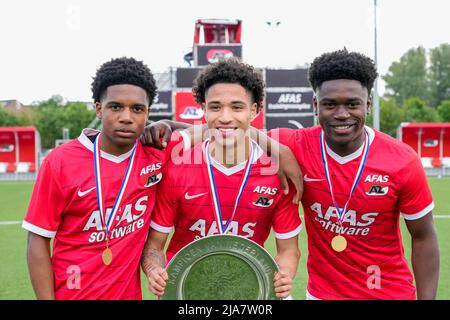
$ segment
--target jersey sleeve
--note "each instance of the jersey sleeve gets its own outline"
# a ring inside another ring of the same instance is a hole
[[[185,132],[183,131],[174,131],[171,136],[171,138],[166,148],[165,149],[165,163],[169,162],[170,160],[183,155],[185,151],[189,150],[191,146],[190,136]]]
[[[288,239],[293,237],[299,234],[303,227],[302,222],[299,215],[299,205],[292,202],[294,194],[295,187],[291,184],[289,186],[289,191],[288,195],[282,194],[280,200],[277,205],[275,209],[275,214],[273,222],[273,228],[275,235],[276,239]],[[283,193],[282,189],[279,192]]]
[[[51,160],[44,160],[39,170],[38,175],[32,194],[28,209],[22,225],[23,228],[29,231],[47,238],[53,238],[56,234],[61,218],[62,213],[65,205],[65,196],[64,196],[57,176],[53,170]]]
[[[165,169],[163,173],[164,178],[159,184],[156,198],[154,210],[151,217],[150,227],[160,232],[165,233],[170,233],[175,225],[176,213],[175,194],[172,185],[172,178],[170,172],[170,166],[165,166]]]
[[[268,136],[282,144],[288,147],[292,150],[293,148],[292,138],[296,131],[297,130],[286,128],[276,128],[278,129],[273,129],[267,132],[267,136]]]
[[[406,220],[413,220],[421,218],[431,211],[434,207],[432,196],[423,167],[418,157],[414,156],[410,163],[405,168],[405,169],[399,172],[400,177],[405,177],[399,196],[399,208],[402,215]]]

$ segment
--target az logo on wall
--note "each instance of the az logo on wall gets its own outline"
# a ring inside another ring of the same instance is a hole
[[[196,124],[205,123],[204,114],[201,105],[196,102],[191,92],[183,91],[179,91],[181,92],[176,92],[175,97],[175,116],[176,114],[175,121],[182,121],[187,123]]]
[[[203,117],[204,113],[202,109],[194,106],[189,106],[185,108],[183,113],[180,114],[180,118],[184,120],[193,120],[200,119]]]
[[[212,49],[207,51],[207,59],[209,63],[215,63],[222,59],[233,57],[233,53],[231,50],[225,49]]]

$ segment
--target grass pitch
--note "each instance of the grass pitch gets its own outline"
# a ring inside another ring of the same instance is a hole
[[[20,222],[23,218],[31,195],[33,182],[1,182],[0,187],[0,257],[1,261],[0,284],[0,299],[35,299],[28,274],[26,260],[26,237],[27,233],[21,226]],[[450,178],[437,179],[431,177],[429,181],[433,194],[435,205],[433,212],[435,216],[435,221],[439,242],[441,258],[441,264],[440,279],[438,291],[438,299],[450,300],[450,201],[448,201],[448,193],[450,189]],[[304,299],[307,280],[306,267],[307,250],[306,245],[306,231],[302,230],[299,243],[302,253],[297,276],[294,282],[293,295],[294,299]],[[402,221],[402,231],[406,257],[410,258],[410,239],[404,223]],[[267,249],[272,255],[276,254],[275,241],[271,236],[265,245]],[[142,276],[143,299],[154,299],[153,295],[147,291],[146,281]]]

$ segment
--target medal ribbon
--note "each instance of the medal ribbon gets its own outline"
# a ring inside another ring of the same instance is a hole
[[[104,213],[102,190],[101,174],[100,169],[100,147],[99,149],[100,133],[96,139],[94,145],[94,159],[95,177],[96,185],[97,201],[100,213],[101,218],[106,230],[106,239],[108,242],[109,236],[109,232],[112,220],[115,216],[124,193],[126,188],[133,165],[137,144],[137,140],[133,147],[129,162],[117,196],[116,197],[112,210],[106,222],[106,212]]]
[[[367,133],[365,130],[365,143],[362,158],[351,189],[347,202],[345,204],[344,208],[339,208],[335,199],[332,185],[331,180],[326,153],[325,147],[325,143],[324,134],[321,130],[320,140],[321,144],[321,154],[326,178],[330,191],[333,203],[338,213],[338,221],[341,226],[347,206],[351,198],[361,176],[364,169],[369,151],[370,146],[369,142],[369,138]]]
[[[230,218],[225,226],[223,226],[221,208],[218,196],[216,183],[214,177],[213,167],[211,163],[211,156],[209,150],[209,140],[205,140],[204,148],[206,155],[206,161],[209,180],[210,184],[212,203],[213,203],[214,213],[219,232],[221,235],[226,234],[229,228],[230,224],[233,219],[236,212],[239,201],[249,177],[252,166],[254,152],[252,143],[250,140],[250,154],[246,166],[244,170],[243,176],[236,198],[232,214]]]

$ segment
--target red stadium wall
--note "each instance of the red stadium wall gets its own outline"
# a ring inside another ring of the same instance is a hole
[[[440,137],[440,129],[433,128],[429,128],[427,129],[422,131],[421,144],[421,156],[424,157],[430,157],[434,158],[436,157],[440,157],[440,150],[441,146]]]
[[[1,130],[2,129],[7,129],[5,128],[0,128],[0,157],[0,162],[11,163],[15,162],[16,160],[16,149],[15,145],[16,145],[14,132],[12,131]]]
[[[18,132],[19,144],[20,148],[19,149],[19,162],[35,162],[36,160],[35,136],[35,130],[31,131]]]
[[[25,164],[25,169],[19,169],[29,172],[35,172],[37,167],[39,146],[39,140],[37,132],[34,127],[0,127],[0,163],[6,164],[7,172],[14,172],[19,168],[18,164]]]
[[[447,159],[450,159],[450,123],[403,123],[400,128],[400,133],[401,141],[411,146],[418,154],[422,158],[422,162],[427,163],[423,160],[427,159],[432,162],[432,166],[440,166],[443,162],[447,164]]]

